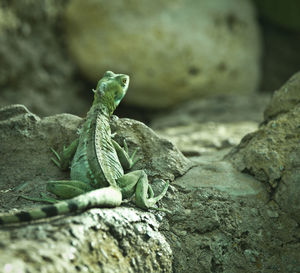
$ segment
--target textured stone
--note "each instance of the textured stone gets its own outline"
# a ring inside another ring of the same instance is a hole
[[[207,187],[216,189],[227,193],[233,197],[243,197],[258,198],[263,201],[268,201],[268,196],[265,187],[258,181],[249,175],[238,172],[229,162],[221,161],[209,163],[203,163],[198,166],[193,168],[188,172],[184,175],[176,180],[175,184],[187,188],[203,188]]]
[[[124,138],[133,147],[139,148],[137,155],[141,158],[132,169],[144,169],[149,176],[170,180],[174,180],[175,177],[182,175],[190,168],[193,166],[193,163],[183,156],[183,155],[174,144],[165,138],[160,137],[151,129],[142,123],[131,119],[114,119],[111,125],[112,131],[116,133],[116,139],[119,143],[123,143]]]
[[[11,227],[0,231],[1,246],[0,251],[0,272],[16,272],[21,273],[30,272],[35,273],[46,272],[108,272],[171,272],[171,262],[172,252],[163,235],[158,231],[159,223],[151,213],[138,211],[131,208],[120,207],[113,209],[94,209],[72,217],[61,217],[52,222],[46,221],[33,225],[24,225],[18,228]]]
[[[264,119],[267,120],[274,118],[278,115],[289,111],[298,104],[300,103],[300,72],[298,72],[289,79],[279,90],[275,91],[272,97],[270,102],[266,108],[264,112]]]
[[[244,196],[237,197],[211,187],[201,187],[207,177],[198,175],[199,187],[184,186],[184,180],[178,188],[179,193],[175,198],[166,200],[165,203],[174,213],[163,220],[162,230],[172,248],[174,257],[173,262],[173,272],[178,273],[186,272],[190,273],[207,272],[228,272],[232,273],[249,272],[262,272],[267,273],[282,272],[297,273],[300,267],[299,234],[299,224],[276,206],[267,205],[263,199]],[[222,180],[221,174],[218,179]],[[213,169],[210,174],[213,176]]]
[[[266,204],[265,195],[259,193],[265,186],[249,175],[240,173],[233,169],[230,163],[223,161],[219,153],[212,153],[210,157],[196,157],[192,158],[196,166],[192,168],[182,177],[178,177],[170,186],[166,195],[162,200],[163,206],[172,212],[165,215],[161,212],[144,212],[132,207],[127,203],[115,209],[93,209],[76,215],[67,215],[20,226],[0,229],[0,272],[7,272],[169,272],[179,273],[218,272],[228,272],[235,273],[260,271],[266,273],[280,272],[291,273],[298,272],[300,267],[299,234],[299,225],[294,217],[290,217],[290,210],[282,209],[273,200]],[[75,116],[63,114],[41,119],[30,112],[22,105],[13,105],[0,110],[0,203],[2,211],[21,209],[41,205],[17,198],[20,192],[32,195],[38,195],[47,180],[68,177],[68,173],[62,173],[50,161],[51,154],[49,146],[59,150],[74,138],[82,119]],[[129,150],[133,151],[139,145],[141,149],[138,153],[141,158],[139,168],[145,167],[151,178],[155,177],[170,178],[183,174],[190,164],[169,141],[161,139],[143,124],[127,119],[114,118],[112,127],[119,135],[115,138],[122,143],[123,137],[128,138]],[[295,166],[299,165],[299,152],[296,148],[290,155]],[[285,189],[278,190],[278,200],[283,197],[287,205]],[[284,180],[288,185],[291,180],[288,176]],[[22,181],[33,182],[22,186]],[[300,180],[295,176],[294,185]],[[14,189],[21,182],[21,187]]]
[[[257,87],[259,76],[260,41],[253,8],[250,1],[228,0],[224,1],[210,0],[205,1],[189,0],[184,1],[178,0],[174,1],[168,0],[161,2],[135,0],[127,1],[89,1],[71,0],[65,13],[67,41],[69,50],[84,74],[93,81],[97,80],[102,73],[107,69],[129,74],[131,78],[130,90],[125,100],[133,104],[145,107],[160,108],[173,105],[196,96],[213,95],[220,93],[248,93],[254,91]]]
[[[251,174],[268,186],[271,196],[279,205],[283,210],[292,215],[299,223],[300,215],[299,190],[299,178],[300,162],[299,158],[300,152],[300,85],[300,74],[297,73],[275,93],[265,112],[265,120],[258,130],[245,136],[237,147],[233,149],[227,157],[240,171],[246,172]]]
[[[171,262],[172,252],[164,237],[158,230],[162,215],[156,212],[157,218],[151,213],[126,206],[113,209],[92,209],[74,216],[59,216],[54,219],[44,219],[31,224],[25,223],[0,229],[0,272],[73,272],[77,271],[90,272],[171,272],[172,268]],[[47,117],[42,119],[28,111],[24,105],[12,105],[0,109],[0,171],[1,175],[0,190],[0,205],[1,211],[11,211],[22,210],[41,205],[37,202],[33,202],[19,198],[20,193],[38,198],[41,192],[46,192],[45,185],[48,180],[69,179],[69,174],[58,169],[51,161],[51,155],[50,146],[60,152],[63,145],[69,143],[76,137],[76,133],[82,122],[81,118],[68,114],[63,114]],[[147,156],[146,161],[150,162],[145,169],[150,175],[150,180],[154,177],[162,177],[170,180],[189,169],[190,162],[169,142],[161,139],[150,129],[140,123],[129,120],[118,120],[118,126],[125,128],[126,134],[130,134],[129,149],[133,149],[131,142],[139,144],[143,143],[152,150],[138,152],[139,156]],[[156,157],[159,150],[165,153],[160,162]],[[139,164],[143,168],[144,157]],[[165,162],[165,166],[154,167]],[[163,183],[155,183],[157,188]],[[138,143],[134,136],[138,136]],[[160,175],[160,171],[166,172]]]

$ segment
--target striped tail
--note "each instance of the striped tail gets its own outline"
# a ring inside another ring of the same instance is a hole
[[[72,212],[77,212],[81,211],[86,210],[93,207],[116,207],[120,205],[122,200],[121,192],[118,188],[112,187],[107,187],[88,192],[68,200],[60,201],[55,204],[33,209],[26,211],[21,211],[17,213],[0,215],[0,225],[3,225],[13,223],[25,222],[34,220],[47,218]]]

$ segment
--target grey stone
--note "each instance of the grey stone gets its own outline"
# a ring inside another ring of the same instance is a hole
[[[177,273],[186,272],[229,272],[233,273],[246,272],[255,272],[259,270],[266,273],[281,272],[297,272],[300,265],[300,257],[299,244],[295,238],[299,238],[299,230],[297,222],[282,210],[278,210],[278,218],[276,208],[268,208],[264,200],[253,196],[249,198],[245,196],[234,196],[224,191],[218,191],[213,185],[209,187],[178,187],[178,194],[176,198],[164,200],[165,205],[173,210],[172,215],[168,215],[161,227],[173,251],[173,272]],[[198,181],[205,180],[205,177],[198,177]],[[273,211],[271,215],[268,209]],[[185,182],[181,180],[181,185]]]
[[[143,212],[132,208],[122,207],[114,209],[93,209],[75,216],[64,216],[53,219],[45,219],[35,223],[12,226],[0,230],[0,271],[7,272],[73,272],[78,271],[99,272],[171,272],[171,264],[172,252],[163,235],[158,232],[159,222],[151,212]],[[0,170],[1,174],[0,191],[0,206],[2,212],[19,210],[42,205],[40,204],[19,198],[20,193],[38,198],[40,192],[45,192],[45,183],[50,180],[69,179],[69,172],[61,172],[51,161],[50,146],[59,151],[76,137],[78,129],[82,122],[81,118],[68,114],[64,114],[41,118],[29,112],[24,105],[12,105],[0,109]],[[140,157],[145,157],[138,165],[143,168],[143,162],[151,162],[144,167],[150,178],[159,177],[171,180],[187,171],[191,163],[169,141],[159,138],[153,131],[142,124],[128,119],[122,120],[117,119],[116,131],[121,131],[123,137],[129,136],[128,144],[131,151],[143,142],[148,150],[147,154],[142,148],[138,153]]]
[[[239,170],[251,174],[257,179],[263,182],[268,188],[272,198],[278,203],[282,210],[292,215],[299,222],[300,217],[299,192],[299,172],[300,164],[299,157],[300,145],[299,136],[300,130],[299,126],[300,122],[300,73],[297,73],[275,93],[265,112],[265,119],[258,130],[245,136],[239,145],[231,151],[226,158],[232,162]]]
[[[226,97],[223,99],[196,101],[184,104],[183,107],[161,116],[153,123],[159,134],[174,140],[181,151],[197,165],[181,177],[177,178],[174,183],[178,191],[176,198],[165,199],[165,206],[173,209],[173,214],[163,221],[163,229],[174,255],[173,266],[175,272],[257,272],[296,272],[300,270],[299,242],[294,238],[299,238],[299,176],[299,139],[296,127],[299,115],[298,111],[294,111],[297,103],[285,118],[269,125],[265,120],[259,130],[255,128],[261,120],[263,109],[266,103],[266,98],[258,94],[255,98],[242,99]],[[252,130],[236,148],[231,149],[247,131],[245,124],[253,124]],[[282,161],[289,166],[286,170]],[[261,171],[258,167],[263,167],[266,171]]]
[[[227,193],[233,197],[249,197],[257,198],[263,201],[268,201],[268,195],[264,186],[258,181],[251,176],[246,174],[241,173],[234,168],[229,162],[223,161],[216,161],[218,162],[207,163],[205,164],[203,163],[198,166],[193,168],[184,175],[176,179],[175,184],[187,188],[213,188]]]
[[[170,127],[167,127],[163,129],[157,130],[157,134],[172,141],[180,150],[186,156],[206,155],[230,147],[237,145],[246,133],[252,132],[256,130],[258,126],[256,122],[245,122],[219,123],[214,122],[194,123],[192,122],[186,125]]]
[[[298,72],[289,79],[279,90],[275,91],[270,102],[264,112],[264,119],[267,121],[271,119],[274,119],[277,115],[288,112],[289,111],[298,104],[300,103],[300,72]]]
[[[291,214],[298,223],[300,222],[300,197],[299,199],[300,193],[300,167],[298,167],[285,173],[281,178],[280,184],[279,185],[275,192],[274,199],[279,204],[282,209]]]
[[[265,189],[269,187],[267,182],[262,183],[248,174],[239,172],[233,168],[231,163],[222,159],[229,148],[212,151],[204,156],[190,157],[192,163],[184,157],[172,143],[159,137],[150,129],[143,124],[129,119],[121,119],[113,118],[112,129],[117,132],[116,140],[122,143],[124,138],[128,139],[129,148],[131,152],[137,147],[141,147],[137,154],[142,158],[136,168],[145,168],[152,183],[158,187],[162,184],[154,178],[175,179],[162,201],[163,207],[172,211],[167,214],[160,212],[143,212],[130,205],[129,201],[120,207],[113,209],[94,209],[75,215],[64,216],[0,230],[0,271],[14,270],[18,272],[147,272],[229,272],[233,273],[261,271],[265,273],[282,272],[292,273],[297,272],[300,266],[299,235],[299,226],[296,216],[295,201],[298,194],[296,190],[298,178],[296,171],[299,161],[297,148],[290,155],[294,181],[284,171],[280,184],[270,195]],[[60,151],[63,145],[71,142],[82,122],[81,118],[65,114],[41,118],[29,112],[24,106],[17,105],[0,109],[0,142],[0,164],[1,168],[0,197],[1,211],[16,210],[41,205],[17,198],[20,193],[36,196],[44,189],[46,180],[67,178],[69,173],[63,173],[50,162],[51,153],[49,147]],[[287,198],[290,198],[293,208],[288,208],[289,203]]]
[[[167,0],[162,3],[137,0],[127,1],[90,1],[71,0],[68,6],[65,15],[67,42],[69,50],[82,72],[92,81],[96,81],[103,72],[111,68],[115,71],[129,74],[132,78],[129,92],[125,100],[132,104],[153,108],[164,108],[198,96],[232,93],[251,93],[256,90],[260,76],[260,38],[251,1],[228,0],[224,1]]]
[[[191,161],[186,158],[173,143],[165,138],[159,137],[153,130],[142,123],[134,120],[123,118],[125,119],[113,119],[111,125],[112,131],[116,133],[115,139],[120,143],[123,143],[124,138],[131,145],[132,149],[138,148],[137,156],[141,158],[134,167],[134,169],[144,169],[149,176],[170,180],[174,180],[175,177],[182,175],[190,168],[194,165]]]
[[[262,113],[266,104],[269,100],[269,96],[256,93],[256,96],[250,95],[230,95],[218,96],[213,98],[197,99],[182,104],[171,111],[166,111],[162,113],[151,122],[150,126],[155,129],[159,135],[169,139],[187,156],[206,156],[231,147],[238,145],[241,139],[248,133],[255,131],[258,127],[258,123],[262,121],[263,117]]]
[[[1,230],[0,235],[1,244],[0,257],[0,266],[1,272],[30,272],[34,273],[45,272],[138,272],[144,271],[151,272],[171,272],[171,262],[172,252],[163,235],[158,232],[158,224],[153,215],[147,212],[141,212],[131,208],[120,207],[115,209],[92,209],[77,216],[61,217],[53,221],[46,221],[33,225],[23,225],[23,227]],[[134,232],[138,225],[141,230],[139,234]]]
[[[270,96],[262,93],[256,93],[245,95],[233,94],[235,95],[229,94],[199,99],[194,99],[190,101],[179,104],[178,106],[171,110],[164,111],[153,119],[151,122],[151,128],[158,129],[164,129],[169,127],[182,126],[191,124],[212,122],[216,123],[220,123],[224,125],[228,123],[241,123],[243,122],[248,123],[252,122],[259,123],[263,121],[263,112],[270,99]]]

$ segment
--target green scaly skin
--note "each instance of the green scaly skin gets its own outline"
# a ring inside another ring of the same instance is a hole
[[[47,184],[47,190],[65,201],[57,201],[52,198],[37,198],[23,197],[30,200],[48,202],[53,204],[43,207],[20,212],[13,214],[5,214],[0,217],[0,224],[8,224],[45,218],[68,213],[82,211],[94,207],[114,207],[119,206],[124,198],[128,198],[135,194],[135,198],[136,206],[143,209],[156,209],[152,206],[166,194],[168,187],[167,182],[162,192],[155,198],[146,174],[143,170],[134,171],[124,174],[124,170],[128,170],[134,165],[137,160],[135,156],[136,151],[129,157],[126,141],[123,148],[111,138],[111,131],[109,123],[109,118],[127,92],[129,81],[129,76],[122,74],[116,74],[108,70],[99,82],[94,93],[94,101],[92,106],[87,115],[86,120],[80,132],[78,139],[74,140],[66,149],[65,147],[61,156],[52,150],[56,158],[51,160],[63,170],[71,169],[70,176],[71,180],[55,181],[49,181]]]

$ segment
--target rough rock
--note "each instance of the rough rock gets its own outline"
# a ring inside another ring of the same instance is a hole
[[[205,272],[229,272],[233,273],[248,272],[257,272],[272,273],[276,272],[291,273],[298,272],[300,268],[299,226],[296,221],[283,212],[275,205],[267,204],[256,198],[246,198],[234,199],[224,192],[212,188],[195,188],[187,187],[183,184],[178,189],[179,193],[175,198],[165,201],[166,206],[173,209],[173,214],[164,219],[161,228],[173,252],[173,272],[178,273],[187,272],[192,273]],[[199,180],[205,180],[205,177],[199,177]]]
[[[213,152],[237,145],[245,134],[257,130],[257,123],[248,121],[250,122],[216,123],[217,122],[196,123],[191,123],[187,125],[171,127],[159,130],[157,132],[160,136],[164,137],[172,141],[185,156],[192,156],[209,154]]]
[[[258,130],[245,136],[240,143],[227,157],[240,171],[249,173],[268,186],[271,199],[275,200],[282,210],[292,215],[299,224],[300,216],[300,202],[299,197],[300,191],[299,182],[300,160],[299,162],[300,148],[300,131],[299,127],[300,121],[300,74],[297,73],[275,93],[265,112],[265,120]]]
[[[131,90],[125,100],[133,104],[145,107],[161,108],[173,105],[196,96],[213,95],[223,93],[250,93],[256,90],[259,80],[260,70],[259,66],[260,50],[260,41],[253,8],[250,1],[227,0],[223,1],[201,1],[189,0],[165,1],[161,3],[137,0],[125,1],[90,1],[71,0],[68,6],[65,15],[67,42],[70,52],[85,75],[93,81],[97,80],[100,74],[111,67],[116,71],[127,73],[132,77]]]
[[[157,220],[151,212],[144,212],[130,207],[126,206],[114,209],[93,209],[76,216],[64,216],[49,220],[42,220],[35,224],[23,224],[18,228],[9,227],[0,231],[0,272],[73,272],[77,271],[100,272],[171,272],[172,251],[162,235],[158,232],[159,222],[162,218],[161,213],[157,213]],[[20,199],[18,195],[23,194],[38,197],[40,192],[45,192],[45,182],[51,180],[68,179],[68,172],[62,172],[50,161],[51,155],[50,147],[60,151],[63,145],[69,143],[76,137],[76,133],[82,122],[81,118],[67,114],[63,114],[47,117],[42,119],[28,111],[24,105],[12,105],[0,109],[0,171],[1,175],[0,192],[0,204],[2,212],[13,209],[18,210],[41,205],[36,202]],[[134,121],[117,119],[115,129],[121,131],[124,137],[129,136],[128,144],[131,152],[136,148],[132,146],[144,143],[148,149],[146,153],[143,149],[137,153],[141,158],[140,168],[146,160],[150,162],[144,169],[149,173],[150,180],[156,177],[160,177],[171,180],[187,171],[191,164],[171,143],[158,137],[153,131],[142,124]],[[159,179],[155,184],[154,189],[163,186]]]
[[[61,16],[67,1],[36,1],[32,0],[24,1],[18,1],[2,0],[0,6],[0,107],[10,104],[20,103],[26,105],[30,110],[43,116],[63,112],[81,114],[85,112],[89,105],[79,94],[81,90],[85,90],[81,81],[76,76],[76,67],[66,52],[64,44],[64,36],[61,26]]]
[[[124,139],[133,147],[139,148],[137,155],[141,158],[132,169],[144,169],[149,176],[173,181],[175,177],[185,174],[187,170],[193,166],[193,163],[186,158],[182,154],[174,144],[165,138],[159,137],[153,130],[142,123],[134,120],[123,118],[125,119],[114,119],[111,125],[112,131],[116,133],[116,140],[120,143],[122,143]]]
[[[177,178],[174,185],[184,186],[186,188],[213,188],[227,193],[233,197],[246,197],[251,198],[253,197],[261,200],[262,201],[268,201],[268,195],[264,186],[258,181],[249,175],[238,172],[229,162],[223,161],[218,161],[214,162],[210,162],[202,163],[197,166],[193,168],[187,173],[181,177]]]
[[[172,212],[165,215],[161,212],[142,212],[128,203],[114,209],[92,209],[76,216],[64,216],[49,220],[0,230],[0,271],[9,272],[172,272],[198,272],[260,272],[269,273],[278,272],[291,273],[298,272],[300,268],[299,225],[296,218],[273,201],[266,203],[266,185],[256,180],[247,174],[236,171],[229,162],[222,159],[227,148],[207,155],[191,157],[194,167],[181,177],[175,178],[162,202],[163,206]],[[70,115],[58,115],[41,119],[27,110],[24,106],[16,105],[0,109],[0,154],[1,178],[0,199],[2,212],[12,208],[21,209],[39,204],[16,198],[20,192],[36,196],[44,186],[44,182],[50,179],[66,178],[69,174],[60,172],[50,161],[50,147],[60,150],[63,144],[71,142],[83,119]],[[183,158],[174,146],[159,137],[143,124],[127,119],[114,118],[112,122],[113,130],[117,132],[116,140],[121,142],[126,138],[131,152],[139,145],[140,167],[145,168],[151,179],[157,177],[168,179],[184,173],[190,166],[189,161]],[[286,200],[286,193],[281,190],[282,198]],[[31,182],[23,185],[24,180]],[[160,152],[162,158],[156,155]],[[290,182],[289,176],[286,181]]]
[[[262,114],[267,98],[258,93],[254,98],[249,97],[242,100],[238,97],[215,100],[204,100],[200,103],[186,103],[184,108],[179,108],[166,114],[154,121],[155,128],[159,128],[158,133],[168,138],[170,134],[179,147],[196,165],[181,177],[177,178],[173,184],[176,188],[176,198],[167,198],[164,203],[165,207],[172,208],[173,213],[163,220],[163,224],[161,228],[169,243],[173,252],[173,272],[262,272],[266,273],[281,272],[288,272],[292,273],[300,271],[299,218],[293,213],[297,207],[299,192],[299,172],[297,167],[291,172],[292,176],[283,176],[275,196],[268,191],[268,183],[263,183],[246,170],[234,168],[236,162],[232,160],[232,155],[237,149],[224,158],[234,144],[232,139],[238,140],[243,134],[247,134],[245,124],[252,124],[252,131],[262,120]],[[263,133],[256,143],[265,147],[269,135]],[[246,158],[249,149],[241,150],[239,155],[234,154],[235,158]],[[297,148],[290,156],[295,162],[299,162],[299,152]],[[281,148],[282,142],[267,147],[269,150]],[[235,134],[221,128],[236,128]],[[297,124],[297,118],[290,116],[290,122]],[[273,163],[275,168],[279,162],[265,161],[265,165]],[[294,208],[288,208],[290,197]],[[282,105],[298,105],[281,101]],[[259,165],[256,158],[250,162]],[[289,129],[285,135],[289,140]],[[272,108],[272,103],[266,109]]]
[[[158,230],[159,223],[151,213],[143,212],[130,208],[121,207],[114,209],[93,209],[76,216],[59,218],[54,221],[44,221],[33,225],[27,225],[20,228],[12,228],[2,229],[0,233],[1,244],[0,249],[0,272],[22,273],[29,272],[35,273],[46,272],[106,272],[171,272],[171,264],[172,252],[165,238]]]
[[[267,121],[276,118],[276,116],[280,115],[280,114],[288,112],[298,104],[300,103],[300,72],[298,72],[289,79],[279,90],[275,91],[272,97],[270,102],[266,108],[264,112],[264,120]]]

